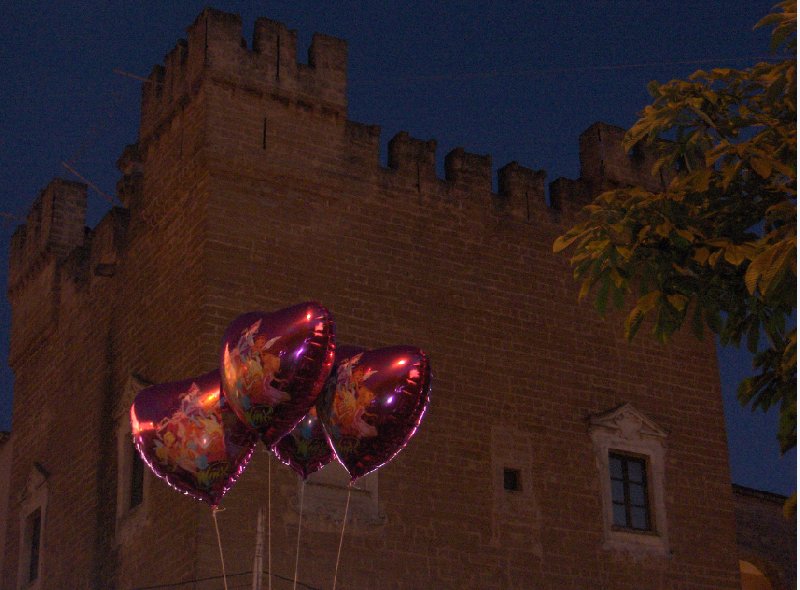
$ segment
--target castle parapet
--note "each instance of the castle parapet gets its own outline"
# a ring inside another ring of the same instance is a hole
[[[529,220],[535,212],[546,207],[544,184],[546,174],[544,170],[534,170],[520,165],[516,162],[511,162],[498,170],[498,195],[502,209],[519,218]]]
[[[138,148],[138,144],[130,144],[124,149],[122,154],[118,159],[116,165],[122,176],[118,181],[116,187],[118,197],[125,207],[129,207],[137,205],[136,200],[141,195],[143,180],[143,175],[141,159]]]
[[[549,187],[550,191],[550,206],[557,210],[575,214],[583,205],[590,203],[592,195],[589,187],[583,180],[576,180],[563,177],[559,177],[550,183]]]
[[[637,146],[629,152],[624,149],[623,142],[626,131],[619,127],[600,122],[591,125],[579,138],[580,161],[580,179],[588,185],[592,194],[597,194],[606,190],[636,185],[652,191],[660,190],[668,179],[662,176],[654,177],[651,173],[653,166],[658,158],[657,150],[650,146]]]
[[[139,139],[145,139],[154,133],[163,122],[194,93],[203,76],[210,75],[215,79],[242,86],[263,94],[277,95],[284,99],[299,101],[317,107],[321,112],[345,119],[347,106],[346,92],[347,46],[346,41],[325,35],[315,34],[308,52],[308,64],[299,64],[296,60],[297,37],[295,31],[289,30],[282,23],[264,18],[257,19],[254,29],[252,49],[248,49],[246,40],[242,37],[242,22],[239,16],[207,7],[187,30],[188,40],[182,40],[165,56],[164,65],[154,67],[142,91],[142,114]]]
[[[87,193],[87,185],[77,182],[56,178],[42,191],[34,202],[28,214],[25,224],[18,227],[12,237],[9,258],[9,291],[11,292],[35,270],[43,259],[50,255],[58,260],[64,259],[75,248],[83,244]]]
[[[453,183],[457,189],[462,189],[469,193],[490,193],[492,189],[492,156],[475,154],[467,152],[462,148],[454,148],[445,157],[445,176],[446,180]]]
[[[401,131],[390,140],[388,146],[388,167],[401,173],[412,174],[421,179],[431,180],[436,178],[435,162],[436,140],[422,140],[411,137],[407,132]]]
[[[12,306],[12,326],[9,359],[12,368],[16,366],[16,361],[38,345],[57,323],[58,312],[60,267],[73,251],[85,244],[85,221],[87,186],[81,183],[60,179],[53,179],[39,195],[32,205],[25,224],[18,227],[12,237],[9,258],[8,296]]]

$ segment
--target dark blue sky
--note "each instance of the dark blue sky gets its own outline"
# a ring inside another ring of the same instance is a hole
[[[495,169],[513,160],[547,173],[549,179],[578,176],[578,135],[598,119],[627,128],[647,101],[646,83],[684,77],[700,67],[743,67],[768,54],[768,31],[752,29],[776,0],[693,2],[604,1],[334,2],[218,2],[215,7],[243,15],[243,35],[250,43],[255,17],[268,16],[298,31],[298,53],[302,62],[314,31],[337,36],[349,41],[349,118],[382,127],[382,146],[401,129],[421,139],[437,139],[440,171],[444,154],[455,146],[492,156]],[[199,2],[19,2],[3,4],[4,17],[0,23],[0,212],[24,218],[33,199],[54,175],[69,176],[60,163],[66,161],[105,192],[112,193],[118,176],[114,164],[125,144],[135,142],[139,109],[140,83],[113,72],[117,69],[143,76],[170,50],[204,6]],[[781,459],[775,437],[777,416],[738,407],[734,386],[749,370],[749,357],[726,349],[720,357],[733,480],[742,485],[784,493],[795,490],[796,460],[794,451]],[[0,371],[0,429],[10,429],[12,374],[3,361]],[[5,298],[0,306],[0,347],[7,358],[10,312]],[[8,242],[15,223],[0,226],[3,262],[0,266],[0,282],[6,287]],[[92,192],[88,224],[94,225],[108,208],[108,203]]]

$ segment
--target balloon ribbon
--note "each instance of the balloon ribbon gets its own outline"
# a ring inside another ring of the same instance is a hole
[[[348,517],[349,505],[353,482],[351,481],[348,485],[348,490],[346,503],[344,516],[339,543],[337,554],[332,590],[336,589],[338,571],[346,523]]]
[[[224,590],[228,590],[226,576],[224,558],[220,534],[217,518],[217,513],[222,510],[216,506],[212,508],[212,515],[214,523],[220,556],[222,570],[222,574]]]
[[[303,510],[303,506],[305,485],[305,480],[302,480],[301,487],[299,509],[298,526],[296,548],[296,553],[294,573],[294,577],[293,590],[296,590],[299,558],[299,554],[301,530]]]

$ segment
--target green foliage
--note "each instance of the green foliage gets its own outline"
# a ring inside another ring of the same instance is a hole
[[[742,383],[739,389],[740,402],[765,410],[777,404],[780,408],[779,440],[783,452],[796,445],[796,330],[789,330],[790,315],[796,308],[796,65],[795,57],[796,1],[782,2],[756,26],[773,26],[772,44],[785,55],[780,61],[759,63],[742,70],[723,68],[696,72],[687,79],[648,85],[653,99],[627,134],[623,144],[627,151],[640,144],[659,153],[652,173],[666,179],[661,191],[652,192],[636,186],[602,193],[583,209],[584,218],[553,243],[555,253],[573,246],[571,262],[575,278],[581,282],[579,299],[593,295],[595,305],[602,313],[610,302],[620,308],[628,301],[631,307],[624,325],[625,336],[632,339],[647,317],[652,318],[652,333],[663,343],[687,321],[700,339],[706,328],[719,336],[723,345],[744,343],[753,355],[758,374]]]

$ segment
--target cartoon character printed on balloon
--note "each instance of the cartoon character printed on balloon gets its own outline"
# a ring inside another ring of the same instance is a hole
[[[275,376],[280,372],[281,362],[280,357],[269,351],[279,339],[280,335],[268,340],[264,334],[257,334],[263,321],[259,319],[242,333],[236,345],[231,350],[229,354],[226,348],[223,363],[226,379],[234,384],[233,395],[237,396],[250,424],[254,426],[268,423],[270,416],[277,405],[292,398],[289,394],[275,387],[275,385],[285,384],[285,380]]]
[[[173,465],[193,474],[200,485],[207,489],[226,472],[228,464],[225,446],[225,436],[223,424],[217,415],[208,412],[207,407],[210,403],[217,403],[220,395],[217,390],[205,395],[195,382],[181,398],[180,409],[171,416],[163,418],[155,427],[155,455],[162,466],[168,468]]]
[[[378,430],[364,419],[370,416],[368,407],[377,396],[365,383],[376,371],[358,364],[363,354],[357,354],[341,364],[336,375],[335,391],[333,395],[332,409],[341,439],[341,449],[356,450],[362,438],[370,438],[378,435]]]

